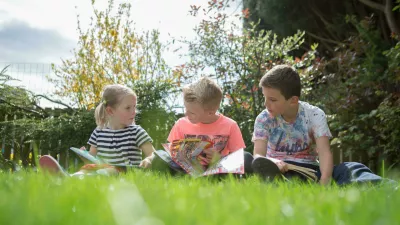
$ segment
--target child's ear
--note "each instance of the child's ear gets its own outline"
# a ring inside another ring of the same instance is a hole
[[[110,116],[113,115],[113,109],[111,107],[107,106],[106,109],[107,116],[108,115]]]
[[[215,115],[217,113],[217,109],[213,110],[210,110],[209,113],[210,117],[212,115]]]
[[[299,97],[297,96],[292,96],[290,100],[290,103],[293,104],[298,104],[299,100]]]

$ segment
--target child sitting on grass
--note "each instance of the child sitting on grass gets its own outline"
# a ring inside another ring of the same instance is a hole
[[[141,126],[133,124],[136,113],[137,96],[131,89],[121,85],[109,85],[104,88],[101,102],[97,107],[95,111],[95,118],[97,127],[90,136],[88,143],[90,146],[89,153],[103,160],[106,164],[96,165],[98,164],[87,164],[83,166],[77,174],[86,174],[90,173],[95,174],[113,175],[126,170],[127,167],[133,167],[137,166],[146,168],[150,167],[153,157],[154,148],[152,145],[152,140],[145,130]],[[39,164],[43,170],[53,173],[61,173],[66,174],[59,164],[53,157],[46,155],[39,158]],[[142,152],[144,152],[146,158],[142,161]]]
[[[299,75],[292,67],[285,65],[279,65],[274,67],[264,75],[260,81],[260,86],[265,99],[265,105],[266,109],[261,112],[256,119],[254,126],[254,131],[252,140],[254,143],[254,153],[253,170],[263,178],[268,178],[273,179],[282,173],[288,177],[297,177],[301,179],[305,179],[305,177],[293,171],[289,170],[289,165],[293,165],[313,169],[317,178],[319,183],[325,185],[330,183],[332,177],[340,185],[352,183],[379,182],[383,180],[380,176],[372,173],[371,170],[361,163],[353,162],[348,162],[340,164],[334,167],[332,154],[330,148],[329,138],[331,138],[331,133],[328,126],[325,114],[321,109],[303,101],[299,101],[301,90],[301,84]]]
[[[185,112],[186,116],[178,120],[173,127],[168,137],[168,141],[171,143],[176,140],[185,139],[200,139],[204,141],[209,141],[213,145],[209,148],[204,150],[204,155],[199,157],[200,163],[204,166],[208,166],[213,159],[222,157],[241,149],[245,149],[245,144],[241,132],[237,123],[233,120],[217,112],[219,108],[223,96],[221,88],[212,80],[206,77],[202,77],[197,81],[184,88],[183,89]],[[168,153],[162,150],[158,150],[153,164],[153,169],[162,170],[166,169],[170,172],[179,171],[180,167],[172,161]],[[244,151],[244,168],[246,173],[251,172],[251,163],[252,157],[250,153]]]

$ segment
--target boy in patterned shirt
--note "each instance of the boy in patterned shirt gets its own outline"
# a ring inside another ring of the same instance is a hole
[[[279,65],[274,67],[264,75],[260,81],[260,85],[265,99],[265,109],[256,118],[252,140],[254,143],[254,155],[255,159],[252,164],[254,172],[260,175],[264,178],[273,178],[280,174],[290,177],[294,176],[304,180],[305,177],[293,171],[289,171],[289,166],[292,165],[313,169],[320,183],[324,185],[329,184],[332,177],[339,184],[371,182],[377,182],[382,180],[382,178],[372,173],[371,170],[362,164],[354,162],[346,162],[334,167],[332,154],[330,148],[330,144],[329,140],[332,136],[328,126],[325,113],[321,109],[310,104],[299,100],[301,91],[301,84],[299,75],[292,67],[285,65]]]

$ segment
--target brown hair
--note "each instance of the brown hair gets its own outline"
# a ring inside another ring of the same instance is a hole
[[[294,96],[300,97],[301,91],[301,83],[299,74],[290,66],[286,65],[277,65],[267,72],[261,79],[259,85],[261,87],[266,87],[273,88],[279,90],[286,100]]]
[[[120,103],[121,100],[126,96],[131,95],[136,97],[136,96],[135,92],[131,89],[122,85],[116,84],[112,84],[114,85],[109,85],[105,86],[103,91],[101,103],[96,107],[95,112],[95,118],[97,126],[101,129],[105,126],[108,121],[107,120],[106,107],[109,106],[113,108],[117,107]]]
[[[183,88],[184,100],[186,102],[195,102],[200,103],[203,107],[205,109],[217,110],[219,108],[222,98],[222,91],[218,84],[211,79],[207,77],[202,77],[197,81]]]

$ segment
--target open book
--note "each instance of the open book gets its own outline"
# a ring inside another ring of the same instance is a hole
[[[82,157],[87,160],[94,164],[104,164],[106,163],[102,160],[90,154],[88,151],[73,147],[71,147],[70,150],[71,150],[77,154],[78,154],[78,156]]]
[[[171,143],[163,144],[164,149],[171,155],[172,160],[180,166],[189,174],[195,177],[210,175],[214,174],[229,173],[244,174],[244,155],[243,149],[238,150],[223,157],[209,166],[205,166],[201,165],[200,161],[198,156],[202,154],[204,149],[210,148],[211,143],[197,139],[182,139],[180,140],[176,140]]]
[[[315,173],[316,173],[316,171],[312,169],[304,167],[298,166],[288,163],[287,162],[288,168],[288,170],[294,171],[313,181],[317,181],[318,179]]]
[[[92,155],[88,151],[73,147],[71,147],[70,150],[72,150],[74,152],[79,156],[87,160],[91,163],[99,165],[103,164],[107,164],[118,167],[130,167],[128,168],[139,167],[136,165],[121,164],[117,164],[107,163],[106,161]]]

